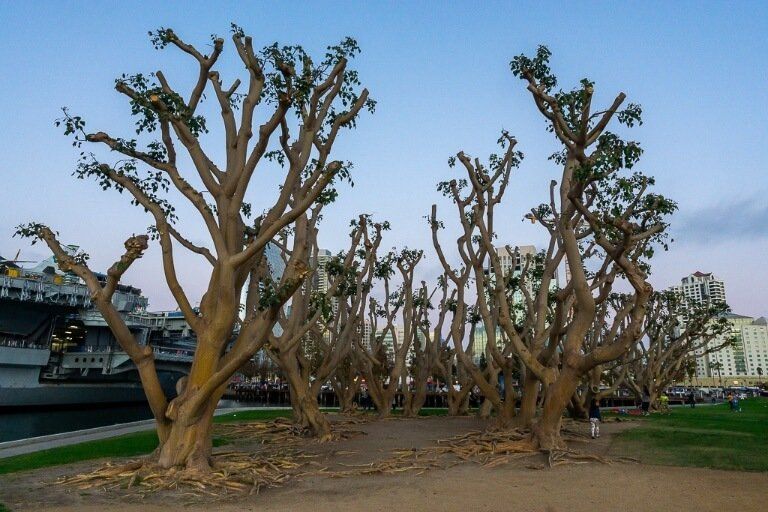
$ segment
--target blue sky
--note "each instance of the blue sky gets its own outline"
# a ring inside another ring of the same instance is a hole
[[[729,301],[737,313],[768,315],[766,259],[768,252],[768,182],[762,150],[768,138],[768,36],[768,2],[586,2],[557,4],[538,2],[220,2],[38,2],[24,4],[1,2],[0,61],[6,73],[0,83],[0,118],[3,130],[0,166],[0,254],[11,258],[20,248],[24,259],[46,256],[43,249],[12,238],[13,225],[33,219],[47,222],[60,231],[64,240],[79,244],[92,255],[93,267],[106,268],[120,252],[125,236],[144,231],[149,219],[120,195],[100,192],[95,184],[70,177],[78,153],[53,125],[62,105],[85,117],[89,128],[130,137],[132,125],[125,102],[112,90],[113,79],[123,73],[163,70],[182,86],[194,77],[194,70],[181,54],[153,50],[145,33],[160,26],[172,27],[189,42],[205,45],[211,33],[227,35],[231,20],[243,26],[257,44],[300,43],[315,54],[349,34],[357,39],[363,51],[354,64],[378,105],[376,114],[363,116],[356,131],[344,133],[333,155],[355,162],[355,183],[326,214],[320,242],[334,251],[344,247],[348,220],[361,211],[391,220],[393,227],[384,246],[429,247],[428,227],[422,218],[435,201],[450,223],[454,214],[435,191],[435,182],[453,176],[446,159],[459,150],[483,157],[492,151],[501,127],[515,134],[526,157],[505,199],[498,239],[511,244],[542,244],[542,228],[520,222],[523,212],[540,201],[558,170],[545,158],[556,148],[523,85],[508,72],[510,57],[545,43],[553,52],[552,66],[565,87],[586,76],[596,81],[597,101],[608,102],[621,90],[644,107],[644,125],[628,133],[646,149],[641,169],[657,177],[658,189],[681,204],[672,232],[676,241],[669,253],[658,255],[652,280],[657,288],[667,287],[694,270],[711,271],[725,280]],[[173,306],[162,280],[156,248],[127,275],[127,281],[144,289],[156,309]],[[198,296],[206,284],[196,276],[206,267],[190,256],[179,261],[190,296]],[[226,46],[221,69],[225,81],[241,73],[230,46]],[[263,188],[250,199],[266,202],[274,191],[275,172],[263,171]],[[434,274],[437,263],[429,250],[424,275]],[[204,233],[190,221],[189,235],[203,241]],[[207,141],[216,155],[216,128]]]

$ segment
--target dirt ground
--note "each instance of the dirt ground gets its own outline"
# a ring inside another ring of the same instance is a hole
[[[544,463],[543,454],[529,459],[520,459],[501,466],[486,469],[473,462],[463,462],[447,469],[430,469],[419,474],[408,472],[336,478],[325,476],[305,476],[292,479],[280,487],[261,490],[258,495],[233,497],[214,501],[186,501],[172,494],[163,493],[145,498],[118,496],[97,490],[82,491],[54,484],[59,476],[87,471],[100,465],[94,462],[0,477],[0,501],[15,511],[97,512],[182,511],[304,511],[321,512],[425,510],[473,512],[496,511],[609,511],[625,509],[635,511],[764,511],[768,500],[768,474],[656,466],[623,462],[571,464],[540,470],[530,469],[531,462]],[[485,427],[483,422],[474,418],[422,418],[411,420],[395,420],[366,423],[356,427],[367,434],[340,441],[322,444],[306,441],[300,448],[316,456],[317,464],[340,469],[366,464],[389,457],[394,449],[412,449],[435,445],[435,441]],[[601,439],[576,442],[571,446],[579,451],[611,457],[612,433],[632,427],[632,423],[609,423],[604,426]]]

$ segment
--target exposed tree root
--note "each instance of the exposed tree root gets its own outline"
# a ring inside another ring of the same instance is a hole
[[[541,469],[568,464],[581,464],[597,462],[607,464],[614,462],[638,462],[634,459],[624,458],[609,458],[568,449],[548,450],[541,450],[537,448],[528,431],[521,429],[512,430],[472,431],[446,439],[438,440],[435,446],[417,449],[392,451],[392,457],[379,461],[358,465],[338,464],[350,469],[339,471],[326,469],[312,474],[339,478],[373,474],[391,474],[412,471],[420,474],[429,469],[444,469],[466,461],[475,463],[488,468],[504,465],[513,461],[543,455],[547,456],[545,464],[532,463],[526,466],[533,469]],[[578,431],[568,432],[565,438],[579,440],[585,436]]]
[[[615,462],[630,463],[639,463],[639,460],[629,457],[605,457],[593,454],[589,454],[567,449],[560,449],[556,450],[551,450],[547,452],[547,464],[528,465],[527,467],[531,469],[544,469],[569,464],[587,464],[595,462],[605,464],[611,464]]]
[[[317,456],[296,452],[285,452],[281,455],[248,454],[230,451],[213,454],[213,471],[204,473],[182,469],[165,469],[145,460],[132,461],[121,464],[108,463],[92,472],[59,479],[57,483],[74,487],[80,490],[98,489],[142,497],[163,490],[174,490],[187,497],[225,497],[232,494],[257,494],[262,488],[275,487],[281,485],[291,478],[299,475],[309,465],[317,465],[316,461],[308,460]]]
[[[585,421],[578,421],[570,419],[563,420],[560,432],[560,436],[564,441],[573,442],[585,442],[592,436],[588,433],[589,423]]]
[[[605,464],[611,464],[611,460],[607,458],[598,455],[581,453],[570,450],[550,450],[547,459],[548,467],[553,467],[568,464],[584,464],[592,462],[597,462]]]
[[[253,441],[263,444],[273,444],[283,446],[300,444],[311,436],[311,432],[294,423],[288,418],[278,418],[270,422],[258,421],[216,425],[215,433],[230,440],[244,440]],[[328,441],[346,439],[365,434],[364,432],[353,428],[352,426],[367,422],[363,419],[355,417],[343,417],[331,423],[332,432],[330,437],[317,438],[321,441]]]
[[[424,448],[392,451],[392,457],[366,464],[351,465],[342,463],[338,464],[351,469],[339,470],[324,469],[313,474],[339,478],[375,474],[392,474],[410,471],[420,474],[430,469],[444,469],[458,464],[464,461],[471,461],[487,467],[492,467],[507,463],[513,460],[538,454],[540,452],[532,446],[525,433],[518,431],[500,431],[492,432],[472,431],[468,433],[437,441],[437,445]]]
[[[342,478],[366,475],[411,472],[419,474],[432,469],[445,469],[464,462],[471,462],[489,468],[501,466],[520,459],[545,455],[545,462],[532,461],[525,466],[531,469],[544,469],[569,464],[639,462],[628,457],[610,458],[568,449],[542,450],[537,447],[529,431],[521,429],[483,431],[477,430],[436,441],[434,445],[422,448],[393,450],[385,459],[363,464],[348,464],[334,460],[327,468],[314,459],[320,456],[299,451],[298,445],[309,440],[302,429],[287,420],[280,419],[275,421],[217,425],[217,433],[234,439],[258,442],[266,446],[254,454],[232,451],[214,453],[211,472],[161,468],[148,459],[135,460],[120,464],[109,463],[89,473],[61,478],[58,483],[81,490],[96,489],[140,497],[166,490],[177,492],[181,497],[214,499],[239,494],[257,494],[261,489],[280,486],[290,479],[306,476],[320,476]],[[347,418],[333,423],[334,435],[344,438],[362,433],[352,427],[365,421],[357,418]],[[579,430],[564,428],[565,439],[581,440],[584,436]],[[358,453],[353,451],[338,450],[331,453],[332,459]]]
[[[233,494],[253,494],[266,487],[276,487],[291,478],[317,472],[319,464],[312,459],[318,457],[298,451],[298,446],[308,441],[308,432],[287,419],[280,418],[269,422],[257,421],[245,423],[215,425],[215,434],[231,440],[256,442],[265,445],[266,449],[253,454],[231,451],[214,453],[211,472],[201,472],[188,469],[163,469],[149,458],[117,464],[109,463],[91,472],[59,479],[57,483],[82,490],[99,489],[143,497],[161,490],[172,490],[189,497],[223,497]],[[365,433],[352,427],[365,421],[358,418],[344,418],[332,423],[334,440],[350,438]],[[351,453],[338,452],[337,456]]]

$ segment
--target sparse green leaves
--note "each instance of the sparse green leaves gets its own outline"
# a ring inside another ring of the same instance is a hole
[[[632,128],[635,124],[642,125],[642,121],[641,117],[642,113],[642,109],[640,105],[633,103],[629,103],[626,108],[616,113],[617,119],[620,123],[625,125]]]
[[[85,121],[79,116],[71,115],[67,107],[62,107],[63,116],[54,121],[54,125],[57,127],[64,127],[64,135],[66,136],[73,135],[73,141],[72,145],[75,147],[80,147],[85,140],[85,131],[84,133]]]
[[[34,245],[39,241],[42,233],[42,229],[47,227],[44,224],[35,222],[31,222],[26,224],[21,224],[17,226],[13,236],[26,239],[31,239],[31,244]]]
[[[541,45],[537,48],[536,54],[532,59],[523,54],[514,57],[510,63],[510,68],[514,75],[519,78],[526,78],[529,76],[535,79],[543,88],[547,92],[553,89],[557,84],[557,79],[551,72],[549,65],[549,60],[552,54],[548,47]]]
[[[130,98],[131,113],[135,118],[136,134],[155,132],[160,121],[181,122],[186,126],[194,137],[198,137],[203,133],[208,133],[205,116],[193,113],[179,94],[163,87],[158,83],[153,75],[148,76],[140,73],[131,75],[125,74],[115,80],[116,89],[127,92]]]
[[[235,37],[239,38],[243,38],[245,37],[245,33],[243,28],[235,23],[231,23],[230,25],[231,29],[231,34]]]
[[[286,159],[285,158],[285,154],[280,150],[271,150],[273,151],[266,152],[264,156],[267,160],[279,163],[280,167],[284,167]]]
[[[154,31],[149,31],[148,33],[151,42],[154,48],[159,50],[165,48],[173,41],[177,39],[177,37],[174,33],[172,29],[163,27],[161,27]]]
[[[160,207],[170,222],[176,221],[175,207],[165,198],[161,194],[170,191],[170,181],[165,174],[159,171],[149,171],[143,175],[139,173],[136,161],[132,159],[119,161],[113,166],[99,162],[92,153],[82,153],[73,175],[79,179],[93,178],[103,190],[114,189],[121,193],[127,188],[120,180],[128,180],[152,203]],[[132,200],[132,204],[138,205],[142,203],[135,195]],[[147,205],[142,204],[147,209]]]

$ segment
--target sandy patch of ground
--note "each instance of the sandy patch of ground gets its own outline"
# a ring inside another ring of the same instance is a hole
[[[94,462],[0,477],[0,500],[15,511],[98,512],[123,512],[183,510],[197,511],[303,511],[322,512],[423,510],[456,511],[594,511],[611,510],[654,511],[663,510],[707,512],[736,509],[743,512],[765,510],[768,484],[768,474],[734,472],[621,463],[606,465],[594,463],[561,466],[543,470],[527,470],[525,461],[515,461],[502,467],[484,468],[469,461],[444,470],[436,469],[419,474],[372,475],[347,478],[303,477],[292,480],[282,487],[262,490],[258,496],[241,496],[214,503],[189,503],[171,495],[156,495],[140,501],[135,498],[120,498],[97,491],[85,492],[50,484],[60,475],[81,472],[98,466]],[[430,447],[437,440],[484,427],[485,423],[474,418],[425,418],[412,420],[393,420],[368,423],[358,427],[368,435],[326,444],[306,443],[301,448],[317,455],[317,462],[327,467],[346,467],[338,464],[364,464],[387,458],[393,449]],[[603,438],[573,444],[574,449],[602,455],[609,453],[612,434],[631,425],[627,423],[603,424]]]

